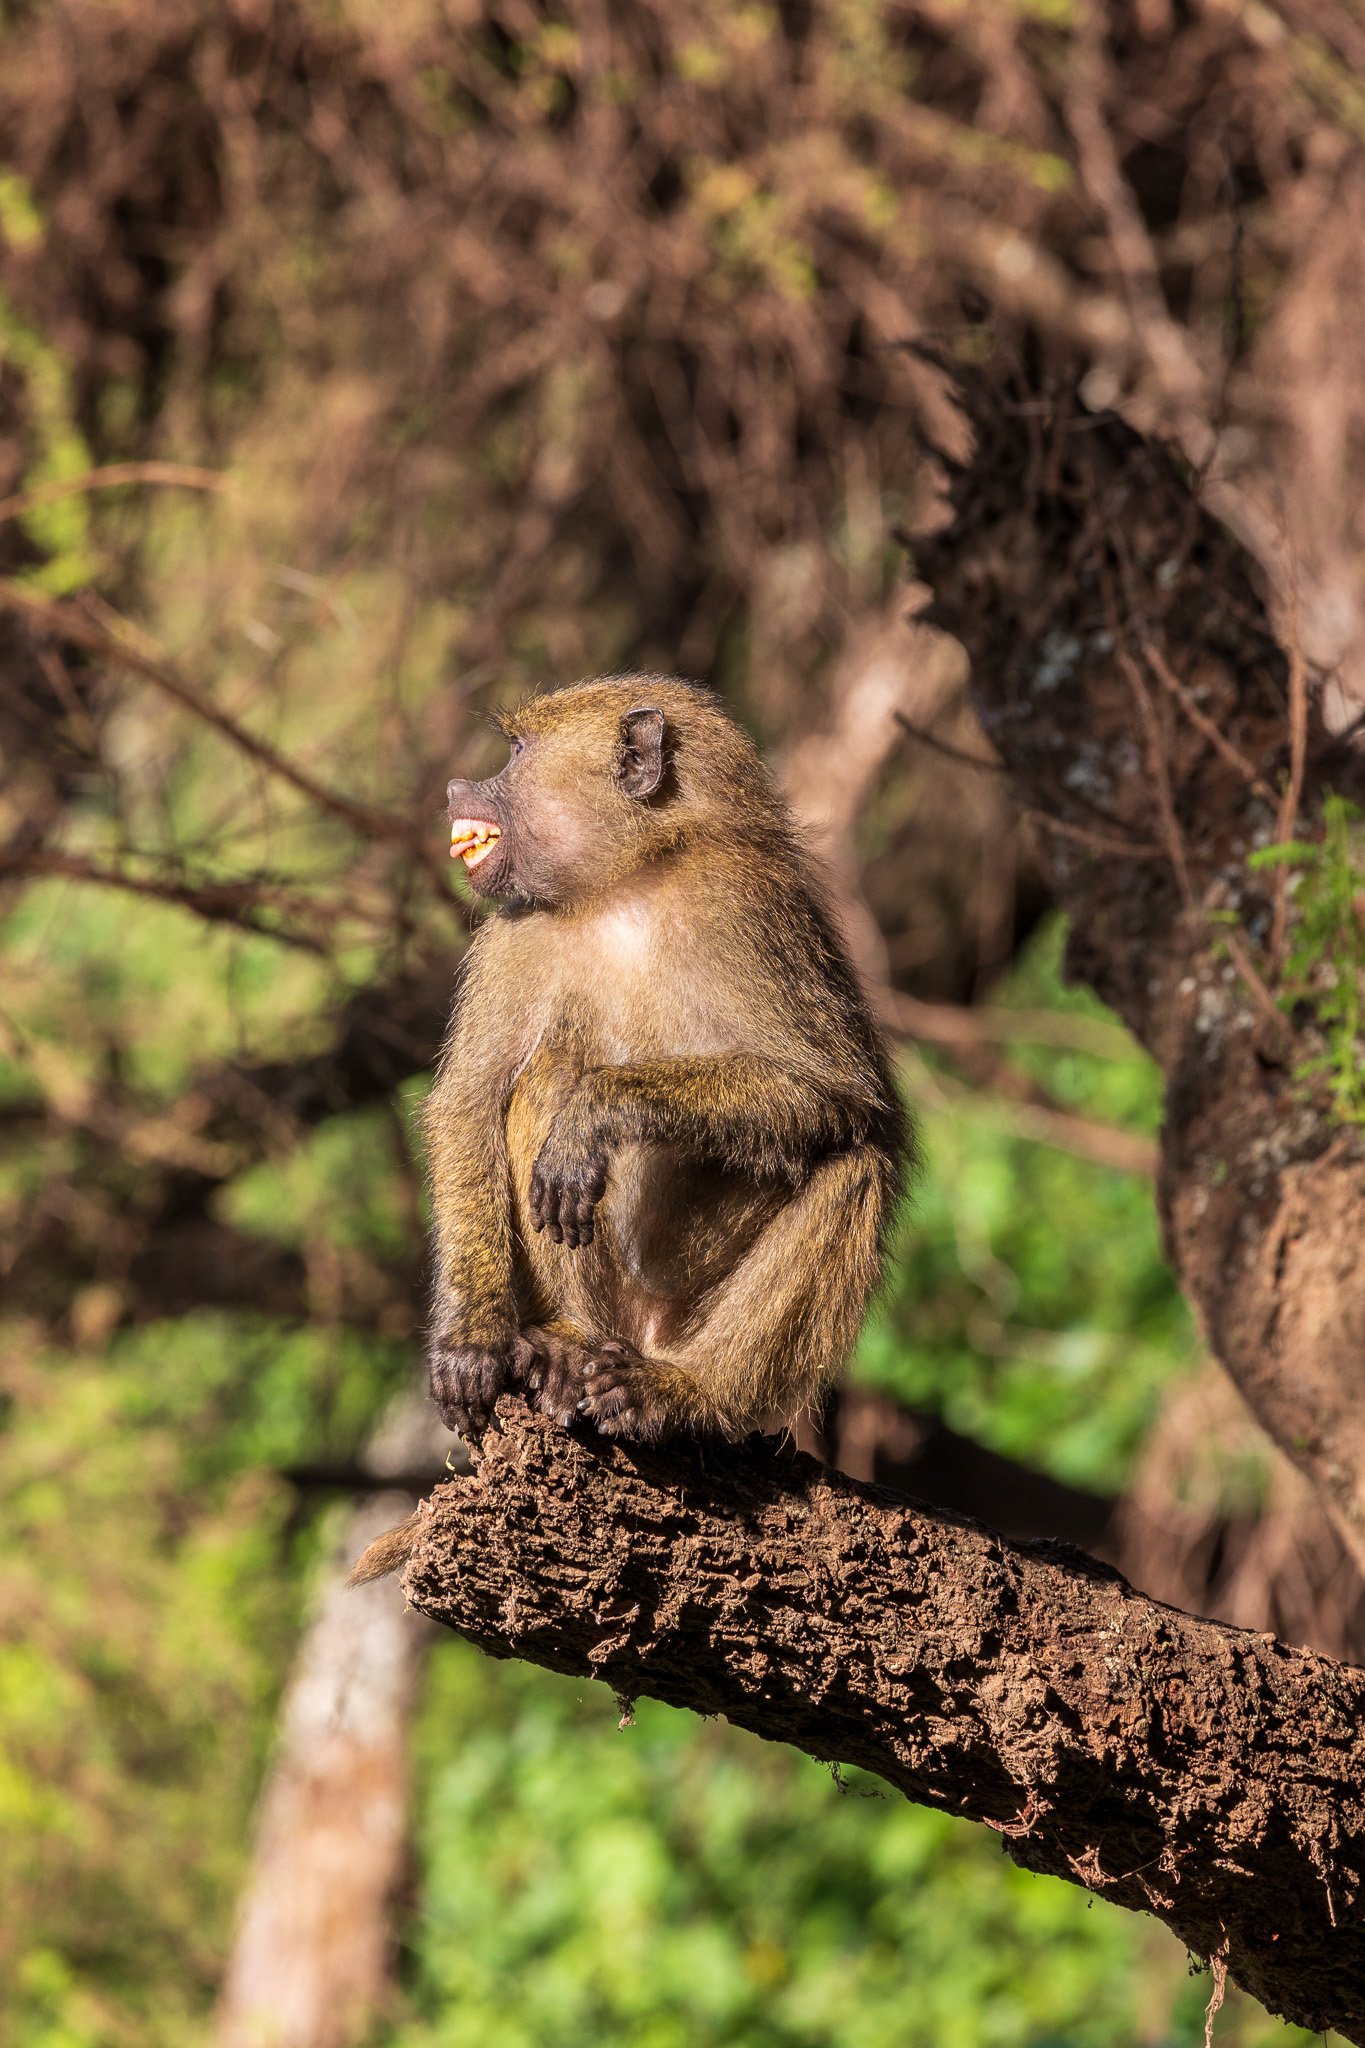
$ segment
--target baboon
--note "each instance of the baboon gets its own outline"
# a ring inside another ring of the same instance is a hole
[[[463,965],[455,1014],[425,1115],[435,1216],[431,1389],[446,1423],[470,1436],[488,1427],[500,1393],[516,1388],[565,1425],[581,1414],[606,1435],[653,1439],[677,1432],[734,1436],[809,1405],[847,1360],[878,1278],[886,1229],[900,1189],[909,1133],[876,1027],[782,799],[750,740],[707,691],[670,678],[635,675],[594,680],[534,698],[502,723],[511,757],[493,778],[448,784],[451,852],[498,910],[481,925]]]

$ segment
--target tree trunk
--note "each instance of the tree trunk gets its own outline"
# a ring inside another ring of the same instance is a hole
[[[1011,376],[997,369],[965,383],[980,456],[958,481],[955,524],[918,553],[939,620],[968,648],[979,715],[1033,819],[1053,890],[1072,921],[1067,966],[1121,1013],[1163,1067],[1168,1083],[1157,1194],[1169,1256],[1215,1351],[1267,1433],[1308,1478],[1362,1571],[1365,1555],[1365,1131],[1344,1123],[1302,1070],[1321,1046],[1310,1014],[1283,1015],[1276,1005],[1288,872],[1260,874],[1248,864],[1256,848],[1316,828],[1325,790],[1365,796],[1365,755],[1329,736],[1268,623],[1254,563],[1200,506],[1197,478],[1111,417],[1086,415],[1069,371]]]
[[[509,1400],[472,1473],[439,1488],[421,1512],[403,1582],[412,1604],[490,1652],[604,1680],[627,1701],[644,1693],[878,1774],[913,1799],[993,1826],[1013,1860],[1161,1918],[1187,1945],[1288,2019],[1365,2044],[1365,1671],[1163,1607],[1134,1592],[1120,1576],[1062,1544],[1012,1544],[967,1522],[931,1513],[769,1445],[643,1450],[560,1430]]]
[[[407,1737],[425,1626],[374,1588],[349,1589],[339,1556],[326,1571],[313,1619],[296,1659],[281,1717],[277,1754],[261,1802],[254,1853],[216,2015],[215,2048],[352,2048],[369,2037],[389,1983],[391,1897],[401,1875],[407,1845]],[[411,1507],[411,1497],[390,1491],[373,1496],[348,1516],[343,1544],[351,1553]]]

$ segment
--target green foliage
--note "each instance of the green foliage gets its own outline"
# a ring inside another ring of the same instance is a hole
[[[323,1324],[293,1325],[262,1316],[200,1312],[117,1335],[109,1349],[109,1368],[121,1390],[121,1413],[134,1428],[155,1425],[175,1429],[185,1484],[223,1484],[235,1474],[318,1460],[343,1461],[354,1452],[387,1397],[401,1388],[410,1365],[406,1346]]]
[[[0,2044],[20,2048],[179,2048],[216,1979],[277,1684],[295,1624],[296,1598],[279,1565],[287,1490],[222,1458],[186,1455],[177,1396],[165,1400],[135,1372],[74,1355],[34,1360],[13,1343],[0,1356],[0,1381],[8,1413],[0,1451],[0,1880]],[[193,1374],[193,1333],[187,1333],[182,1369]]]
[[[449,1642],[434,1657],[421,1728],[421,1901],[405,1934],[412,1958],[411,2016],[385,2039],[392,2048],[723,2048],[1139,2048],[1197,2040],[1209,1981],[1189,1978],[1183,1953],[1158,1930],[1093,1902],[1070,1886],[1016,1871],[986,1831],[911,1806],[872,1779],[850,1771],[843,1792],[823,1766],[728,1728],[642,1701],[625,1729],[605,1688],[557,1679]],[[1300,2041],[1234,1998],[1219,2023],[1225,2045]]]
[[[131,1020],[124,1076],[137,1087],[168,1092],[185,1085],[196,1066],[215,1057],[230,1058],[247,1046],[264,1058],[276,1047],[305,1041],[334,981],[314,958],[249,933],[207,926],[190,911],[58,882],[39,882],[26,889],[0,927],[9,996],[6,1013],[21,1016],[25,1035],[57,1049],[72,1073],[92,1072],[103,1046],[121,1041]],[[20,1063],[0,1061],[0,1083],[17,1080]]]
[[[0,2007],[0,2048],[181,2048],[215,1990],[248,1847],[250,1816],[316,1543],[310,1522],[290,1530],[297,1504],[272,1467],[351,1454],[408,1363],[406,1350],[343,1333],[203,1313],[120,1336],[101,1359],[73,1353],[32,1359],[14,1338],[0,1357],[0,1836],[0,1978],[19,1987]]]
[[[24,472],[25,489],[82,475],[91,467],[91,453],[76,421],[69,369],[59,349],[0,292],[0,372],[7,366],[19,376],[30,451]],[[26,579],[39,588],[59,595],[91,582],[97,574],[98,560],[91,543],[91,518],[88,500],[79,494],[30,511],[22,522],[27,537],[46,557],[41,566],[25,571]],[[0,236],[23,248],[42,234],[41,217],[22,180],[10,172],[0,180]]]
[[[433,753],[480,763],[453,705],[637,658],[737,678],[752,718],[775,735],[810,705],[772,679],[817,677],[851,620],[883,604],[894,571],[886,537],[916,464],[923,384],[898,341],[959,317],[925,237],[953,195],[1031,235],[1073,175],[1066,160],[979,112],[1028,104],[975,76],[972,48],[1023,50],[963,15],[916,48],[880,0],[842,0],[803,33],[792,70],[779,9],[711,0],[650,12],[596,69],[576,28],[523,16],[496,35],[447,8],[326,0],[294,11],[250,126],[229,16],[166,39],[152,9],[90,10],[46,69],[29,64],[22,123],[103,284],[135,280],[139,344],[112,340],[56,262],[42,273],[62,325],[22,298],[48,212],[17,174],[0,170],[4,271],[0,363],[17,396],[24,485],[69,479],[91,465],[63,337],[87,334],[79,376],[99,459],[184,453],[232,469],[230,496],[63,500],[24,522],[42,588],[69,591],[126,548],[138,618],[213,703],[324,779],[436,825]],[[85,1336],[54,1352],[15,1322],[0,1342],[0,2048],[177,2048],[203,2037],[317,1530],[278,1468],[347,1455],[412,1366],[407,1345],[328,1321],[326,1275],[402,1252],[417,1231],[400,1132],[379,1112],[335,1120],[236,1177],[220,1208],[237,1227],[300,1253],[319,1298],[309,1325],[209,1312],[117,1331],[118,1277],[62,1308]],[[1196,2041],[1206,1989],[1158,1929],[1007,1865],[987,1834],[832,1781],[808,1760],[646,1703],[623,1734],[604,1695],[443,1642],[433,1662],[415,1799],[422,1863],[404,1965],[411,2007],[392,2048],[569,2043],[1000,2047]],[[412,855],[366,845],[140,683],[122,676],[95,708],[110,721],[101,774],[86,771],[61,827],[64,852],[228,876],[264,874],[315,898],[330,964],[164,906],[52,881],[28,887],[0,935],[13,1052],[0,1071],[19,1135],[0,1179],[0,1222],[19,1234],[46,1200],[112,1239],[139,1190],[135,1159],[84,1185],[83,1090],[111,1077],[137,1108],[175,1099],[200,1061],[306,1049],[330,1000],[424,937],[453,952],[456,926],[388,881]],[[1121,1482],[1162,1385],[1185,1367],[1190,1329],[1158,1254],[1149,1188],[1022,1141],[988,1108],[937,1095],[933,1066],[908,1078],[924,1103],[928,1171],[861,1371],[1016,1457],[1100,1487]],[[1146,1132],[1158,1114],[1149,1062],[1020,1051],[1061,1100]],[[1096,1008],[1058,986],[1056,928],[1029,954],[1008,995],[1026,1006]],[[1070,0],[1002,0],[1046,54],[1074,16]],[[679,157],[682,188],[661,232],[638,163]],[[1286,2038],[1233,1999],[1218,2020],[1222,2048]],[[309,122],[305,80],[338,95],[345,147]],[[603,137],[630,129],[641,145],[622,176]],[[151,215],[163,179],[184,207],[172,226]],[[949,59],[968,68],[947,95],[923,76]],[[193,1100],[165,1142],[199,1143]],[[22,1138],[35,1088],[52,1125]],[[691,440],[709,405],[723,429]]]
[[[0,169],[0,234],[15,250],[29,250],[42,239],[45,222],[27,181],[11,169]]]
[[[1160,1252],[1150,1185],[1016,1135],[986,1097],[935,1099],[932,1066],[912,1093],[921,1104],[926,1170],[913,1199],[891,1288],[859,1347],[859,1376],[999,1451],[1101,1492],[1121,1488],[1165,1386],[1186,1368],[1194,1349],[1188,1311]],[[1013,1056],[1062,1103],[1146,1135],[1159,1122],[1161,1090],[1157,1069],[1135,1042],[1127,1059],[1023,1046]],[[1093,996],[1062,988],[1059,976],[1064,927],[1055,919],[1037,938],[1002,993],[1007,1006],[1059,1009],[1082,1018],[1108,1016]]]
[[[1360,808],[1331,793],[1323,803],[1323,838],[1318,842],[1288,841],[1252,854],[1250,865],[1258,871],[1285,865],[1293,868],[1291,943],[1282,978],[1282,1003],[1290,1010],[1302,1005],[1320,1032],[1324,1045],[1298,1068],[1299,1079],[1328,1087],[1335,1112],[1344,1122],[1365,1123],[1365,1046],[1362,1042],[1365,1006],[1365,841]]]
[[[237,1177],[219,1204],[224,1215],[244,1229],[291,1246],[326,1244],[341,1252],[397,1261],[409,1252],[418,1220],[395,1169],[407,1159],[409,1135],[415,1145],[417,1131],[381,1110],[333,1118],[297,1146],[286,1160],[262,1166]]]
[[[875,2044],[1154,2043],[1192,2037],[1205,1990],[1159,1931],[1007,1865],[988,1836],[888,1797],[845,1796],[808,1760],[646,1703],[623,1734],[606,1696],[528,1669],[493,1665],[454,1642],[439,1647],[422,1725],[416,1807],[422,1882],[407,1934],[408,2011],[391,2048],[516,2048],[546,2040],[787,2048]],[[75,1350],[32,1364],[12,1345],[0,1442],[0,1817],[8,1846],[0,1892],[0,1965],[20,1989],[0,2025],[0,2048],[166,2048],[195,2038],[215,1985],[249,1839],[249,1817],[316,1541],[275,1470],[350,1453],[411,1365],[405,1343],[243,1314],[202,1313],[119,1332],[98,1357]],[[986,1111],[934,1100],[932,1071],[913,1082],[925,1100],[928,1162],[884,1314],[869,1336],[860,1368],[1010,1453],[1095,1486],[1121,1479],[1161,1381],[1184,1368],[1189,1329],[1157,1253],[1148,1188],[1015,1138]],[[134,1024],[122,1064],[146,1086],[181,1087],[194,1054],[294,1039],[320,992],[312,964],[242,937],[214,933],[186,948],[180,912],[53,888],[31,891],[8,929],[6,958],[22,1021],[54,1045],[73,1005],[97,1040]],[[326,1122],[307,1142],[237,1178],[222,1206],[232,1222],[320,1261],[391,1256],[413,1232],[402,1122],[374,1111]],[[1158,1115],[1154,1070],[1137,1049],[1119,1060],[1036,1049],[1017,1054],[1063,1100],[1148,1131]],[[1032,947],[1004,994],[1009,1002],[1098,1014],[1098,1006],[1060,988],[1057,926]],[[1248,2012],[1225,2017],[1228,2043],[1268,2038]],[[63,1054],[93,1072],[68,1032]]]

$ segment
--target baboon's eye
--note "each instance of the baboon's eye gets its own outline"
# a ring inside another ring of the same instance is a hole
[[[509,735],[509,743],[511,756],[516,757],[524,751],[526,741],[520,735]]]

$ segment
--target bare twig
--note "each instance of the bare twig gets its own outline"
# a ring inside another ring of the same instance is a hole
[[[1177,678],[1149,636],[1140,633],[1139,642],[1143,655],[1156,678],[1180,706],[1190,721],[1221,757],[1255,793],[1272,804],[1276,801],[1275,793],[1246,758],[1196,702],[1191,691]]]
[[[231,479],[220,472],[196,466],[159,461],[145,461],[105,465],[78,476],[51,482],[0,500],[0,523],[22,518],[32,512],[77,496],[133,484],[167,486],[220,493],[231,488]]]
[[[1204,2048],[1213,2048],[1214,2021],[1225,2000],[1228,1972],[1227,1953],[1227,1942],[1209,1958],[1212,1981],[1212,1987],[1205,2014]]]
[[[1031,1101],[1015,1101],[998,1095],[980,1098],[1006,1122],[1017,1135],[1072,1154],[1094,1164],[1149,1179],[1155,1178],[1159,1156],[1156,1141],[1058,1107]]]
[[[1066,1109],[1007,1063],[997,1061],[978,1079],[964,1080],[937,1067],[931,1068],[916,1056],[925,1085],[919,1093],[943,1106],[954,1102],[997,1119],[1016,1136],[1063,1151],[1108,1168],[1153,1178],[1159,1161],[1154,1141]]]
[[[1116,656],[1130,683],[1144,729],[1149,769],[1155,789],[1165,849],[1177,879],[1182,898],[1188,906],[1195,901],[1184,840],[1176,813],[1165,746],[1148,687],[1137,664],[1121,647]]]
[[[1150,368],[1164,403],[1170,407],[1190,460],[1207,460],[1214,444],[1210,424],[1208,382],[1186,331],[1171,316],[1162,286],[1158,259],[1135,195],[1125,177],[1104,111],[1110,71],[1104,47],[1105,14],[1098,0],[1086,0],[1078,13],[1065,98],[1067,120],[1075,138],[1083,187],[1102,215],[1131,322],[1132,338]]]
[[[1282,1044],[1292,1033],[1287,1018],[1277,1005],[1264,979],[1259,972],[1240,933],[1232,930],[1220,930],[1219,937],[1264,1021],[1273,1028],[1273,1034]]]
[[[956,763],[988,774],[999,775],[1006,772],[998,759],[986,758],[973,754],[915,723],[904,714],[897,712],[895,721],[906,734],[920,744]]]
[[[1136,860],[1160,858],[1164,849],[1154,842],[1136,841],[1100,832],[1058,818],[1036,807],[1020,806],[1020,815],[1040,827],[1082,845],[1095,852]]]
[[[830,685],[830,715],[820,728],[788,750],[779,771],[797,819],[826,855],[838,907],[857,964],[871,984],[885,984],[890,977],[886,943],[861,890],[862,864],[855,845],[857,825],[871,792],[901,743],[906,705],[932,720],[961,695],[966,676],[961,647],[947,635],[906,623],[902,595],[877,615],[851,631]]]
[[[10,578],[0,578],[0,601],[27,615],[70,643],[115,662],[152,683],[243,753],[311,801],[367,838],[407,845],[447,892],[443,873],[426,841],[406,820],[337,792],[302,769],[214,705],[164,657],[151,654],[72,604],[47,597]]]
[[[975,1006],[929,1002],[889,988],[879,993],[879,1008],[891,1028],[907,1036],[946,1046],[978,1046],[1025,1042],[1112,1059],[1131,1057],[1135,1042],[1121,1025],[1060,1010],[1016,1009],[984,1004]]]
[[[1307,684],[1306,665],[1301,644],[1295,631],[1289,651],[1289,691],[1290,769],[1281,801],[1277,825],[1277,841],[1283,844],[1293,839],[1303,790],[1307,743]],[[1282,863],[1277,874],[1269,954],[1272,972],[1278,974],[1283,963],[1288,917],[1290,868]]]
[[[339,914],[339,906],[320,906],[271,882],[198,880],[135,874],[121,868],[107,867],[80,855],[42,851],[11,858],[0,856],[0,881],[67,879],[182,906],[209,922],[225,922],[284,944],[327,957],[333,949],[328,941],[316,934],[269,919],[263,911],[304,908],[315,915],[321,907],[332,920]]]

